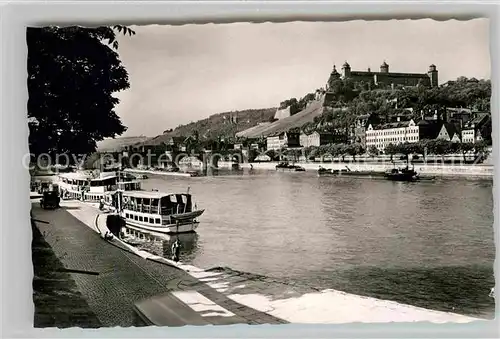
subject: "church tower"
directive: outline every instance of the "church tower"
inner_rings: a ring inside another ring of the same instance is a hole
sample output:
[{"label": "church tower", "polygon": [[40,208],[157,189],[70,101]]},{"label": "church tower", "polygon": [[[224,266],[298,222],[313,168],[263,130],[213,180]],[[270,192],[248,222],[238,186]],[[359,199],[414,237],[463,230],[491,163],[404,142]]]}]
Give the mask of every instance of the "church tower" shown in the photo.
[{"label": "church tower", "polygon": [[431,64],[427,73],[430,79],[430,83],[431,87],[437,87],[438,85],[438,72],[435,65],[433,64]]}]

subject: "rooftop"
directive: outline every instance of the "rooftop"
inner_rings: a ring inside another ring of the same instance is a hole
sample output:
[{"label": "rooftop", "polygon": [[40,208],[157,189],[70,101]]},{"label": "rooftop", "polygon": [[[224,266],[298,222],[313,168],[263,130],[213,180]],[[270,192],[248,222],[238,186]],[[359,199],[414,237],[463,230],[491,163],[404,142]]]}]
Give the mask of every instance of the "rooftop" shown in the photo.
[{"label": "rooftop", "polygon": [[169,193],[153,191],[123,191],[123,196],[133,197],[137,198],[156,199],[160,199],[160,198],[172,195],[181,194],[186,195],[186,193]]},{"label": "rooftop", "polygon": [[60,173],[59,176],[62,177],[69,179],[78,180],[87,180],[93,178],[93,176],[91,173],[79,172],[68,172],[66,173]]}]

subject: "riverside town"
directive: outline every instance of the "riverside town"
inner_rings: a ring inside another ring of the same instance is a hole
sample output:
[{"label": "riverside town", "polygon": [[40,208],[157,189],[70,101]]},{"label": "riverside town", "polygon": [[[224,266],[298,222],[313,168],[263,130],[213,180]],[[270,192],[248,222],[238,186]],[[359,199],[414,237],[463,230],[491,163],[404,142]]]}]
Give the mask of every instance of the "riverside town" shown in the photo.
[{"label": "riverside town", "polygon": [[[488,321],[495,318],[493,211],[492,115],[488,57],[487,20],[437,21],[428,20],[366,22],[231,24],[172,26],[47,27],[27,29],[29,89],[28,116],[30,153],[21,160],[31,176],[34,327],[102,327],[314,323],[334,324],[354,322],[457,322]],[[362,46],[354,47],[341,33],[347,31],[362,40],[389,37],[372,53]],[[407,46],[410,57],[398,52],[397,44]],[[307,47],[318,51],[317,57],[301,51]],[[447,42],[463,35],[463,44]],[[227,38],[231,35],[245,41],[247,45]],[[427,35],[444,30],[442,38]],[[433,46],[434,54],[421,53]]]}]

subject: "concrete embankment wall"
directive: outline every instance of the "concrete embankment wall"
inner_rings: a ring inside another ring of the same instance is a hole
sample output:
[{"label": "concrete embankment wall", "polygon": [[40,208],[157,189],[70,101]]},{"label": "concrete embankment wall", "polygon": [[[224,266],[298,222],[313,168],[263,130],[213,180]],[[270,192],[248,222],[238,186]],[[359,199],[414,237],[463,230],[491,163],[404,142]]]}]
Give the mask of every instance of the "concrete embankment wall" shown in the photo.
[{"label": "concrete embankment wall", "polygon": [[[418,173],[440,176],[470,176],[493,177],[494,173],[494,165],[450,165],[428,164],[415,164],[415,169]],[[384,171],[395,167],[390,163],[386,163],[382,164],[378,163],[346,163],[297,163],[308,171],[317,171],[320,165],[321,166],[328,169],[346,169],[346,165],[350,170],[373,171]],[[251,164],[254,169],[269,170],[275,170],[276,162],[265,162],[260,163],[245,163],[241,164],[241,168],[249,168]],[[229,162],[219,162],[219,168],[231,168],[231,163]]]}]

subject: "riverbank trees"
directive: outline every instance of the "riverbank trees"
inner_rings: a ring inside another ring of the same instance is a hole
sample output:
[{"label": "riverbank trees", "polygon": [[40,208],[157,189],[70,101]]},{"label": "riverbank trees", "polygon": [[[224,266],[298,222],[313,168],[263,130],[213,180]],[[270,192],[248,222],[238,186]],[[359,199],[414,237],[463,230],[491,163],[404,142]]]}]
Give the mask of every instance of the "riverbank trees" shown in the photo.
[{"label": "riverbank trees", "polygon": [[[474,143],[459,143],[442,140],[423,140],[413,143],[389,144],[384,151],[385,155],[390,156],[390,161],[394,161],[395,157],[399,156],[404,159],[408,159],[413,155],[415,159],[421,156],[426,163],[428,155],[439,156],[444,163],[446,155],[462,155],[464,163],[468,161],[467,156],[472,156],[479,163],[489,155],[489,148],[486,142],[483,141]],[[272,151],[267,151],[266,154],[270,156],[272,160],[278,160],[280,154],[285,156],[288,160],[297,161],[301,160],[314,161],[319,158],[326,161],[336,158],[344,162],[347,155],[355,162],[358,156],[369,155],[374,161],[381,153],[374,147],[370,147],[367,151],[361,144],[355,143],[353,144],[332,144],[322,145],[318,147],[314,146],[306,147],[302,149],[284,150],[280,152]]]},{"label": "riverbank trees", "polygon": [[126,128],[114,110],[119,101],[112,94],[129,88],[128,74],[117,53],[118,45],[116,34],[135,35],[134,31],[124,26],[117,25],[113,27],[82,28],[77,26],[67,27],[56,27],[28,28],[26,37],[28,50],[28,94],[29,144],[30,152],[36,156],[46,154],[53,157],[57,154],[65,154],[82,155],[94,152],[96,148],[96,142],[108,137],[115,137],[125,132]]}]

